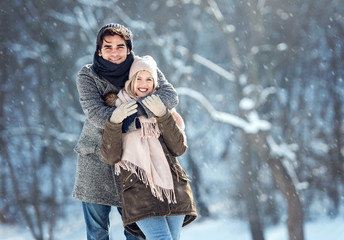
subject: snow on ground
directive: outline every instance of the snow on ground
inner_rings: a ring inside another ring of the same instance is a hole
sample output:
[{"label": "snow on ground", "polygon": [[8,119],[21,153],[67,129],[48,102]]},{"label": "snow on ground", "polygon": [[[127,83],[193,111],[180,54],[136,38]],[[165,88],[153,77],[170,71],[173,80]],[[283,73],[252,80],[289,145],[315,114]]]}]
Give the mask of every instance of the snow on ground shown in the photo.
[{"label": "snow on ground", "polygon": [[[222,219],[210,219],[205,221],[198,221],[183,228],[181,238],[183,240],[202,240],[217,239],[240,240],[251,240],[249,229],[247,223],[238,220]],[[329,219],[325,219],[307,223],[305,226],[305,240],[344,240],[344,218],[338,218],[333,220]],[[60,234],[56,235],[56,240],[86,240],[85,228],[82,215],[79,220],[71,222],[65,225],[62,231],[59,231]],[[8,226],[0,225],[0,239],[3,240],[34,240],[33,239],[28,229],[23,229],[16,226]],[[265,240],[288,240],[286,226],[279,225],[265,229]],[[123,233],[122,224],[119,215],[116,211],[113,211],[111,219],[111,239],[116,240],[125,240]]]}]

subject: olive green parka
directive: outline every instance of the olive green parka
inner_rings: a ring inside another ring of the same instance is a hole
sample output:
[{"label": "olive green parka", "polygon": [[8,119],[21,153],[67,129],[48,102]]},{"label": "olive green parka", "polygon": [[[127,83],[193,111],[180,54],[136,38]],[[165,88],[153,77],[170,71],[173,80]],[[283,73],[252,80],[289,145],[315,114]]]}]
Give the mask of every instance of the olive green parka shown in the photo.
[{"label": "olive green parka", "polygon": [[[185,215],[183,226],[187,225],[197,218],[197,214],[192,192],[187,176],[176,157],[180,156],[186,151],[187,147],[185,135],[183,131],[178,126],[171,112],[168,110],[164,116],[156,118],[161,134],[159,139],[171,169],[177,203],[175,204],[172,203],[168,204],[167,200],[162,202],[152,195],[150,188],[146,185],[134,174],[121,168],[122,184],[122,194],[123,224],[127,231],[134,235],[145,239],[144,235],[135,223],[140,220],[151,217],[181,215]],[[121,160],[122,150],[122,124],[114,124],[107,121],[103,133],[102,137],[101,154],[105,163],[113,165]]]}]

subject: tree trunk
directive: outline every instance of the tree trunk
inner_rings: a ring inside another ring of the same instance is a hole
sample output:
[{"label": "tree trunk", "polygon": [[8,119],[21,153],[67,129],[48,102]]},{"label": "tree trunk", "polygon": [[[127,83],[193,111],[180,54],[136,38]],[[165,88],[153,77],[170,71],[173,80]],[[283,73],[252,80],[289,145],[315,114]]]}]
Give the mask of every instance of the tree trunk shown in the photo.
[{"label": "tree trunk", "polygon": [[250,153],[250,149],[248,145],[248,140],[246,135],[242,134],[241,139],[241,144],[242,148],[241,155],[242,155],[241,159],[243,160],[243,164],[241,164],[242,188],[243,193],[246,207],[247,218],[249,223],[251,234],[253,240],[264,240],[264,236],[260,217],[258,204],[257,199],[257,195],[258,195],[256,187],[253,179],[256,179],[256,175],[254,173],[257,171],[254,169],[253,162],[254,160]]},{"label": "tree trunk", "polygon": [[297,192],[291,179],[282,163],[280,159],[272,159],[268,161],[269,167],[279,188],[287,200],[288,206],[288,218],[287,223],[289,236],[289,240],[304,240],[303,225],[303,212],[301,203]]},{"label": "tree trunk", "polygon": [[282,163],[282,159],[277,157],[271,157],[269,154],[270,150],[266,141],[266,133],[260,132],[254,136],[258,137],[251,140],[254,143],[261,161],[267,163],[271,171],[273,177],[278,187],[284,196],[287,202],[288,209],[287,210],[288,217],[287,222],[289,240],[304,240],[304,234],[303,227],[304,217],[303,208],[298,194],[290,176]]}]

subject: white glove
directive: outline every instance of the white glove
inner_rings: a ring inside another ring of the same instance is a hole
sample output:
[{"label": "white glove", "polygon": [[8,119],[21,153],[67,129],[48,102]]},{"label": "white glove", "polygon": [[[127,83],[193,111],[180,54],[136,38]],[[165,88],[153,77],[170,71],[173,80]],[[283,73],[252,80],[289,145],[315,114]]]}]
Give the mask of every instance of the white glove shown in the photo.
[{"label": "white glove", "polygon": [[166,108],[165,106],[158,95],[152,95],[147,97],[141,102],[155,115],[155,116],[160,117],[166,114]]},{"label": "white glove", "polygon": [[138,106],[135,100],[130,102],[127,102],[122,104],[115,109],[111,116],[110,121],[110,122],[115,123],[120,123],[127,117],[137,112],[137,108]]}]

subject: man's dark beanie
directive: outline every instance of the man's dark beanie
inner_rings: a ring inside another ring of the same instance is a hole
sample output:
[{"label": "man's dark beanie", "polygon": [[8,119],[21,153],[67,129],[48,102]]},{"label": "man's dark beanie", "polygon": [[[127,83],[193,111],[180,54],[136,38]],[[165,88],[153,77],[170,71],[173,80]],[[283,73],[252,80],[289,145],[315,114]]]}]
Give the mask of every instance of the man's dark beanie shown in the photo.
[{"label": "man's dark beanie", "polygon": [[128,39],[129,40],[125,40],[128,48],[131,50],[133,49],[133,35],[131,31],[126,27],[120,24],[116,23],[110,23],[105,25],[98,31],[97,38],[97,42],[99,37],[99,36],[102,31],[106,28],[110,27],[114,28],[118,30],[122,30],[123,34],[124,32],[125,34]]}]

